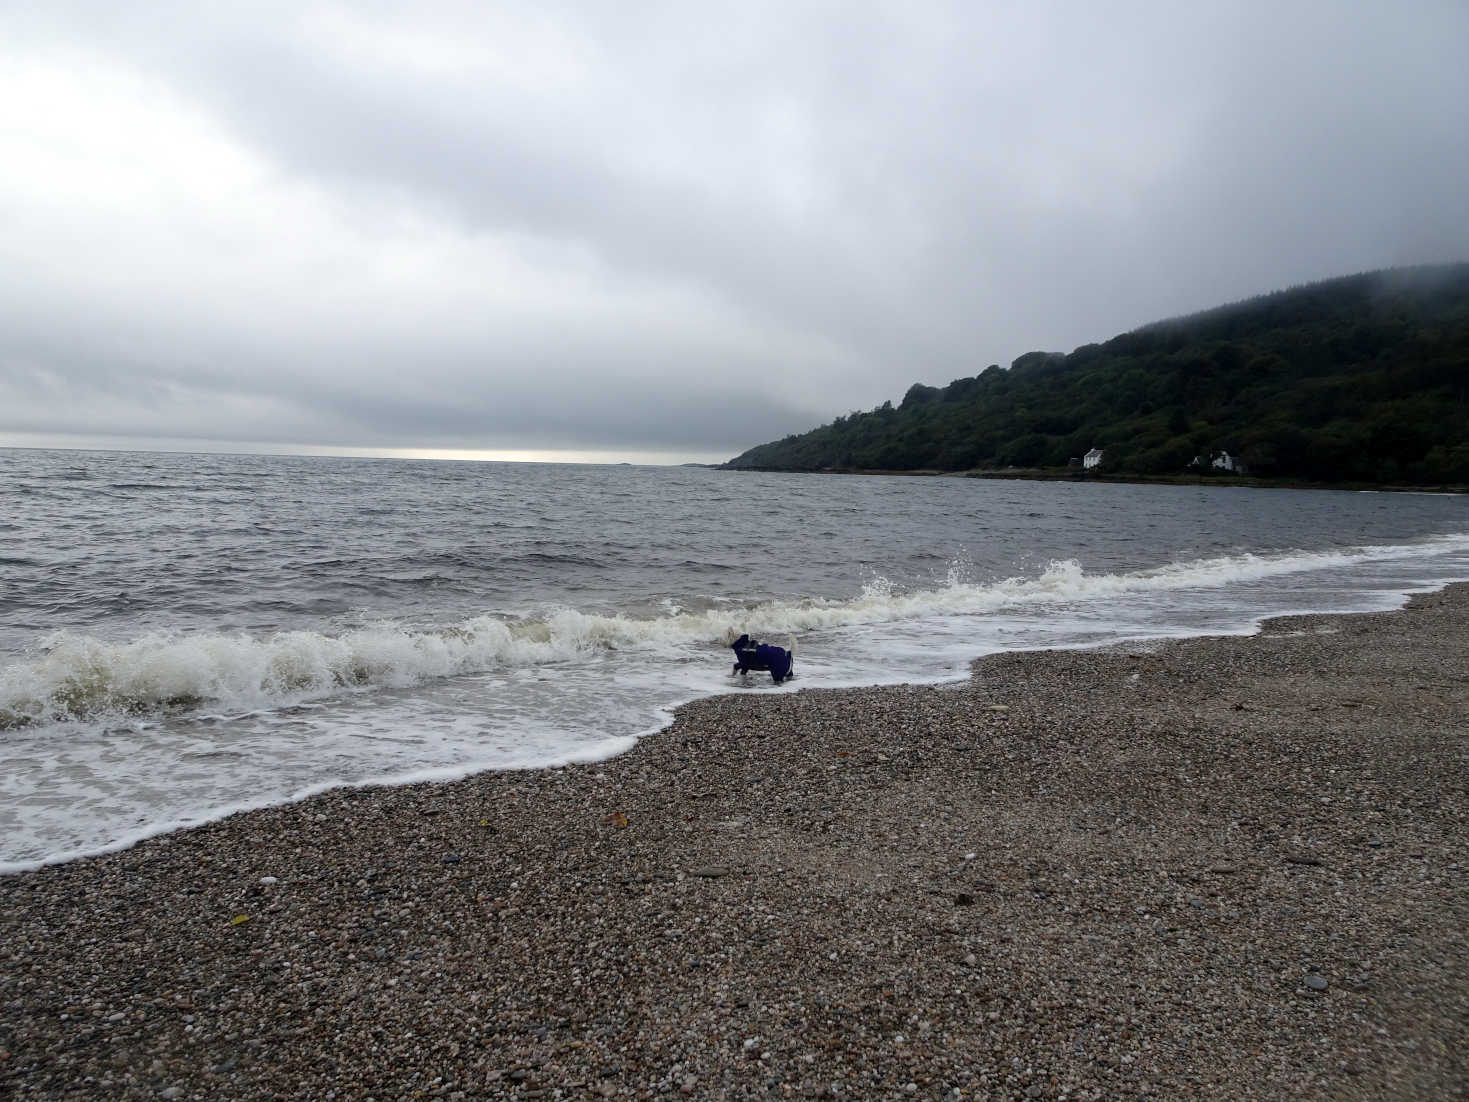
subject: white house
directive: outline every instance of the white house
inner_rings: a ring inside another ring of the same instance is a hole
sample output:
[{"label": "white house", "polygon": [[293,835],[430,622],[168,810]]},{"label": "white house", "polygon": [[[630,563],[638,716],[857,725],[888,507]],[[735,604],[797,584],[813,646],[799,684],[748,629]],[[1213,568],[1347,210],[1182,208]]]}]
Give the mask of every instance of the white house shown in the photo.
[{"label": "white house", "polygon": [[1226,451],[1222,451],[1212,458],[1212,468],[1233,472],[1243,473],[1243,466]]},{"label": "white house", "polygon": [[1083,469],[1090,469],[1096,467],[1100,462],[1103,456],[1103,450],[1092,447],[1083,458]]}]

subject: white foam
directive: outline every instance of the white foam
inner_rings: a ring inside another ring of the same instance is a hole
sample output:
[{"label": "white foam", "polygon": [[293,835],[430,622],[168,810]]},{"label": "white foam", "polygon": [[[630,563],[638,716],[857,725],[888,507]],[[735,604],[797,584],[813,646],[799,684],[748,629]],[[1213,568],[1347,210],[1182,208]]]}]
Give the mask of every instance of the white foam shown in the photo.
[{"label": "white foam", "polygon": [[118,834],[105,842],[89,844],[31,859],[0,861],[0,875],[22,872],[91,855],[122,851],[152,837],[181,830],[191,829],[236,813],[297,802],[327,791],[345,787],[360,788],[399,786],[425,782],[445,782],[457,780],[491,769],[504,770],[559,767],[572,764],[600,761],[623,753],[637,741],[637,736],[623,736],[551,754],[531,754],[492,760],[479,759],[450,765],[380,774],[349,782],[337,779],[314,783],[285,794],[191,810],[187,815],[151,822],[145,826]]},{"label": "white foam", "polygon": [[0,669],[0,728],[202,706],[232,714],[298,705],[362,688],[406,687],[469,673],[522,670],[581,663],[610,650],[644,650],[656,654],[698,643],[712,643],[745,630],[790,634],[1087,602],[1130,595],[1225,587],[1289,575],[1469,550],[1469,536],[1445,536],[1419,544],[1370,546],[1333,551],[1219,556],[1132,572],[1091,575],[1075,560],[1051,562],[1040,574],[979,584],[963,581],[956,567],[939,587],[906,591],[877,576],[851,600],[806,600],[683,611],[647,618],[591,614],[568,608],[518,622],[484,615],[432,632],[388,622],[334,634],[295,630],[263,638],[210,632],[151,634],[127,642],[109,642],[67,631],[50,636],[37,654]]},{"label": "white foam", "polygon": [[[562,610],[523,622],[481,617],[430,633],[385,623],[336,635],[295,632],[260,639],[222,634],[151,636],[115,645],[83,637],[57,637],[48,652],[3,671],[0,687],[91,684],[147,710],[147,692],[201,701],[183,716],[152,714],[33,724],[0,735],[0,821],[6,841],[0,872],[128,846],[140,838],[340,786],[454,778],[481,770],[546,766],[619,754],[643,734],[660,729],[677,703],[731,690],[766,693],[861,684],[940,682],[964,677],[973,658],[996,650],[1087,646],[1168,636],[1247,632],[1266,615],[1397,607],[1406,593],[1469,575],[1469,537],[1323,553],[1221,556],[1130,573],[1088,575],[1077,562],[1053,562],[1032,577],[967,582],[958,568],[935,587],[906,592],[878,577],[848,601],[807,600],[684,611],[643,619]],[[730,678],[721,637],[733,627],[799,635],[798,681],[775,687],[768,677]]]}]

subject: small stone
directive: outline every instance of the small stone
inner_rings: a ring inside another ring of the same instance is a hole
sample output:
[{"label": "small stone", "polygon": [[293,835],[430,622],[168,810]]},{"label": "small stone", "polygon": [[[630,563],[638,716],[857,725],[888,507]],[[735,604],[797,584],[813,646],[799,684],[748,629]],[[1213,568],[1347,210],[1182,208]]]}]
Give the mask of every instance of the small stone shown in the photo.
[{"label": "small stone", "polygon": [[1318,992],[1327,990],[1328,986],[1328,981],[1322,976],[1317,973],[1310,973],[1305,980],[1305,986],[1310,989]]},{"label": "small stone", "polygon": [[443,863],[448,864],[457,864],[461,862],[461,858],[458,854],[452,853],[447,853],[443,859]]},{"label": "small stone", "polygon": [[962,892],[955,894],[954,901],[955,905],[960,906],[972,906],[976,901],[975,896],[969,893]]},{"label": "small stone", "polygon": [[270,875],[266,875],[259,878],[259,884],[267,886],[273,886],[279,882],[277,877]]},{"label": "small stone", "polygon": [[690,875],[703,878],[719,878],[728,875],[728,869],[718,866],[708,866],[690,870]]}]

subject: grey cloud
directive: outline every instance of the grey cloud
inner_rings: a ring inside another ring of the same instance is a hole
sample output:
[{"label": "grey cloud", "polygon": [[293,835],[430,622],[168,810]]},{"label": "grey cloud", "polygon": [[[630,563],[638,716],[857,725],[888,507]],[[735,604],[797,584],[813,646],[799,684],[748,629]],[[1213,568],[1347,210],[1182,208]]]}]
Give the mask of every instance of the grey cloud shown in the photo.
[{"label": "grey cloud", "polygon": [[[498,449],[554,449],[589,440],[599,446],[640,450],[651,440],[660,448],[694,453],[736,451],[764,432],[783,434],[809,427],[809,416],[782,405],[779,372],[750,377],[739,363],[700,366],[717,372],[673,391],[620,349],[601,358],[593,375],[581,366],[574,387],[558,384],[552,370],[541,375],[498,372],[472,349],[424,363],[422,347],[380,350],[376,360],[335,360],[337,371],[252,371],[253,348],[230,357],[220,351],[192,371],[179,364],[123,354],[105,342],[54,340],[35,346],[29,355],[0,356],[0,431],[256,440],[266,443],[475,449],[491,438]],[[517,358],[517,368],[538,366],[530,352]]]},{"label": "grey cloud", "polygon": [[[18,41],[39,54],[69,43],[136,68],[220,124],[290,186],[305,182],[350,217],[398,206],[478,250],[512,249],[545,272],[546,315],[527,319],[488,292],[415,327],[370,305],[313,307],[309,276],[281,289],[301,304],[289,323],[255,324],[269,300],[87,303],[58,345],[60,294],[29,303],[35,327],[0,312],[0,363],[41,363],[84,397],[112,391],[98,364],[148,385],[214,395],[221,408],[276,409],[259,432],[315,432],[313,441],[451,441],[462,446],[601,444],[732,451],[902,393],[912,381],[941,383],[1038,347],[1064,350],[1162,316],[1349,270],[1469,256],[1469,78],[1458,54],[1469,37],[1469,9],[1455,2],[1393,6],[1304,3],[1198,5],[654,5],[629,11],[595,3],[537,5],[535,21],[496,28],[497,9],[436,4],[395,25],[396,8],[353,6],[354,29],[329,34],[330,9],[290,6],[259,10],[63,3],[10,19]],[[143,353],[122,355],[103,336],[111,311],[136,313]],[[422,65],[377,47],[413,33],[432,39]],[[528,37],[524,57],[496,55],[499,31]],[[645,304],[620,319],[608,300]],[[574,268],[585,276],[575,287],[556,274]],[[0,265],[0,287],[23,280]],[[40,403],[23,420],[45,421]]]}]

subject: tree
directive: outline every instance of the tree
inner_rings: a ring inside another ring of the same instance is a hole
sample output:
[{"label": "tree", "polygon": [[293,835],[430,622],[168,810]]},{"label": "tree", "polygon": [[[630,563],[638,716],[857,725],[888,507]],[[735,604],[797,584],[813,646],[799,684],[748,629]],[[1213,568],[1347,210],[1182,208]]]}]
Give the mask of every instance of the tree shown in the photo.
[{"label": "tree", "polygon": [[1357,275],[1290,289],[1187,317],[1160,322],[1065,355],[1036,351],[1017,357],[1009,371],[991,364],[978,376],[956,379],[943,388],[914,383],[895,410],[891,401],[805,434],[751,449],[731,462],[736,466],[931,466],[949,470],[997,464],[1062,466],[1094,445],[1106,447],[1109,469],[1152,474],[1227,446],[1259,475],[1329,480],[1456,479],[1469,438],[1469,264]]}]

